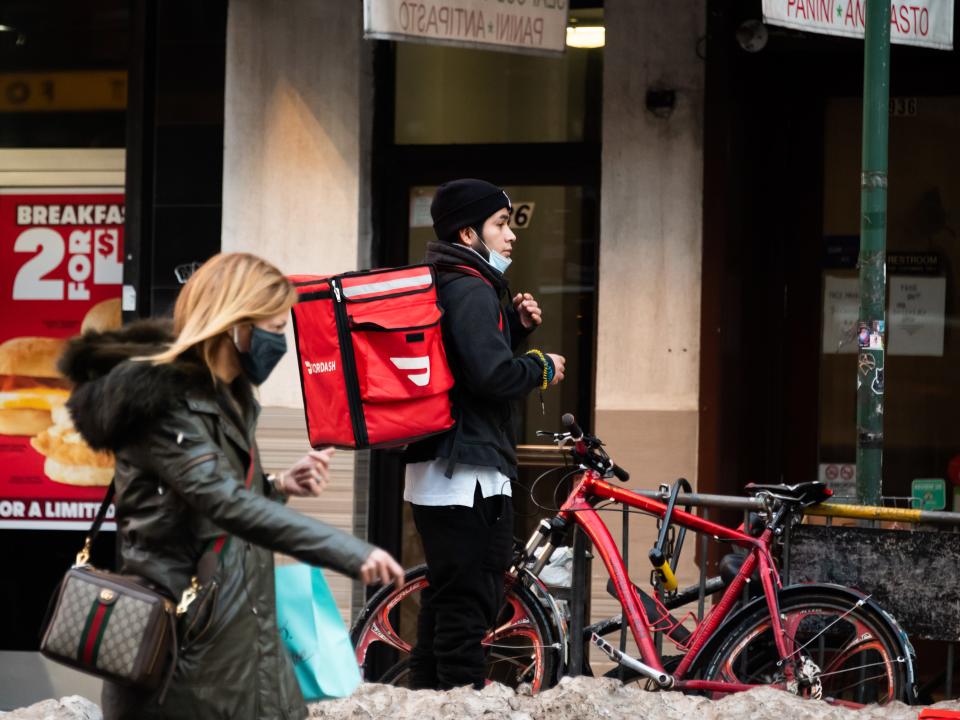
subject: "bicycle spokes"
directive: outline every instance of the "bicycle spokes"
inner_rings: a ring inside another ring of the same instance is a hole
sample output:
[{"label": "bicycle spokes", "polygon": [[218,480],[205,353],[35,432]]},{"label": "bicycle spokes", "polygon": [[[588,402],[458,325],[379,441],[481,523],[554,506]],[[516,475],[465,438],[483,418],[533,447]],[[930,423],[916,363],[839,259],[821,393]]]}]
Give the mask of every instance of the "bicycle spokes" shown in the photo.
[{"label": "bicycle spokes", "polygon": [[[414,617],[419,608],[419,593],[426,584],[425,579],[417,583],[409,584],[394,594],[386,605],[377,613],[372,624],[370,641],[378,640],[403,653],[410,653],[415,638],[404,639],[398,629],[411,623],[401,623],[401,617]],[[412,603],[404,603],[414,595],[416,601]]]},{"label": "bicycle spokes", "polygon": [[[487,652],[487,679],[515,687],[527,682],[538,691],[547,679],[544,673],[546,654],[556,650],[559,645],[545,645],[538,624],[531,618],[529,609],[513,594],[508,592],[496,628],[483,639],[482,644]],[[400,685],[407,683],[410,677],[408,659],[416,640],[416,625],[421,603],[421,593],[427,585],[426,578],[418,578],[391,595],[368,622],[357,644],[357,659],[364,668],[368,659],[391,649],[394,653],[390,669],[384,674],[384,681]]]},{"label": "bicycle spokes", "polygon": [[488,649],[488,679],[512,686],[527,682],[539,687],[543,679],[539,676],[544,665],[542,657],[543,653],[553,649],[544,646],[535,627],[531,623],[525,608],[514,596],[508,596],[497,627],[481,643]]},{"label": "bicycle spokes", "polygon": [[[784,627],[793,648],[793,656],[782,662],[776,653],[769,619],[757,625],[734,645],[721,664],[718,679],[747,684],[774,684],[806,697],[821,697],[846,704],[884,703],[894,699],[896,665],[902,662],[863,620],[842,609],[824,608],[801,608],[785,611]],[[792,679],[788,682],[784,669],[785,663],[791,663]]]}]

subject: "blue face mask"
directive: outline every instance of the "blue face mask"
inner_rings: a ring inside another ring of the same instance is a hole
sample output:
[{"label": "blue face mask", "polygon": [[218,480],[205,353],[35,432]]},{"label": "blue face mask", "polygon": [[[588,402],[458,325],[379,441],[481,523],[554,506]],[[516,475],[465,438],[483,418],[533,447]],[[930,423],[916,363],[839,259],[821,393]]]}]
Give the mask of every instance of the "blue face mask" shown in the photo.
[{"label": "blue face mask", "polygon": [[488,248],[489,256],[486,261],[495,269],[498,270],[501,274],[505,272],[512,262],[512,259],[508,258],[493,250]]},{"label": "blue face mask", "polygon": [[274,369],[287,350],[285,334],[270,332],[254,325],[252,331],[249,351],[238,353],[241,366],[251,382],[256,385],[262,384]]},{"label": "blue face mask", "polygon": [[478,231],[474,227],[474,234],[476,238],[476,242],[486,251],[486,256],[481,252],[477,251],[489,265],[502,274],[505,273],[508,268],[512,263],[512,259],[506,257],[496,251],[489,248],[482,240]]}]

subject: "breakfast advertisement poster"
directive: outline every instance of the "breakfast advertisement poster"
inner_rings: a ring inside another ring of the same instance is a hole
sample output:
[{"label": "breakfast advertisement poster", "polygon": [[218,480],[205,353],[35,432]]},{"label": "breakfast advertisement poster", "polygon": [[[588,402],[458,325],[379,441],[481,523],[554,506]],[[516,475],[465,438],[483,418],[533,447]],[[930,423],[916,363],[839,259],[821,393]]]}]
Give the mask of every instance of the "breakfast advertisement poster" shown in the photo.
[{"label": "breakfast advertisement poster", "polygon": [[0,189],[0,528],[47,530],[88,530],[113,475],[113,458],[109,453],[95,452],[85,444],[76,431],[66,407],[71,385],[57,370],[57,361],[70,337],[85,331],[104,331],[120,327],[123,265],[124,194],[118,189]]}]

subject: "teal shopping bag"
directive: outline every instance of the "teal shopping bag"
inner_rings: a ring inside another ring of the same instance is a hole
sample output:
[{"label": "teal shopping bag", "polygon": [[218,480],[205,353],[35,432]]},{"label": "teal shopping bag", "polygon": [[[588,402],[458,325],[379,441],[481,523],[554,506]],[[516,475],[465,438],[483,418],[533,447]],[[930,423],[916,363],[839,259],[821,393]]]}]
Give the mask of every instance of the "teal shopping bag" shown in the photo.
[{"label": "teal shopping bag", "polygon": [[276,567],[276,590],[277,616],[279,631],[293,662],[297,678],[306,701],[349,696],[362,680],[348,633],[321,570],[301,563]]}]

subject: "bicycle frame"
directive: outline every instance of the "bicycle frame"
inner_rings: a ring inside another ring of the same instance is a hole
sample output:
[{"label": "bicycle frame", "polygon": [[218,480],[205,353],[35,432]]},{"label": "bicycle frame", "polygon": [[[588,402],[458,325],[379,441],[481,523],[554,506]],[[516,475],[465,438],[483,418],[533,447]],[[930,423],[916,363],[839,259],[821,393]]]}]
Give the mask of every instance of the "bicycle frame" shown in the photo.
[{"label": "bicycle frame", "polygon": [[[748,689],[753,685],[727,682],[683,679],[694,660],[730,612],[740,595],[745,584],[757,567],[771,619],[775,643],[781,660],[789,658],[793,654],[792,642],[785,632],[781,621],[777,593],[781,582],[769,549],[774,533],[769,527],[757,538],[675,508],[671,516],[671,521],[684,527],[748,549],[749,553],[737,576],[724,592],[722,598],[700,622],[691,637],[689,649],[672,675],[670,689],[716,692],[736,692]],[[667,509],[667,505],[606,482],[594,469],[586,469],[557,515],[566,522],[574,522],[584,530],[602,559],[624,610],[624,616],[640,651],[642,662],[663,673],[664,668],[651,636],[649,619],[625,567],[620,553],[606,525],[589,500],[608,499],[663,518]],[[787,681],[793,680],[793,667],[785,661],[782,668]]]}]

